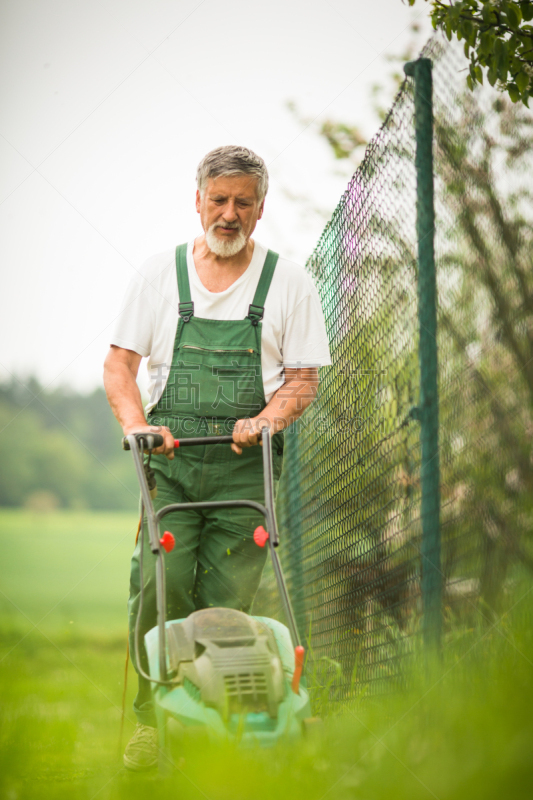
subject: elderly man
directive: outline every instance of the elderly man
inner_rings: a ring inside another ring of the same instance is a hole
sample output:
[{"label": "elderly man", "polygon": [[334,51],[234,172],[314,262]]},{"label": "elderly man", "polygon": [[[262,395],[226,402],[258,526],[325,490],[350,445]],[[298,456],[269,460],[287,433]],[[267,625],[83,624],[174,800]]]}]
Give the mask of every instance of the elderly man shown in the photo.
[{"label": "elderly man", "polygon": [[[210,152],[198,166],[196,206],[204,233],[188,243],[149,259],[130,283],[105,364],[105,385],[109,402],[125,434],[158,430],[165,440],[152,459],[158,487],[157,508],[172,502],[243,498],[263,501],[262,459],[259,444],[261,427],[268,425],[273,433],[274,480],[281,476],[284,428],[299,417],[317,393],[318,367],[331,363],[324,321],[317,292],[306,271],[250,238],[263,212],[269,177],[263,160],[246,148],[228,145]],[[183,618],[195,610],[217,605],[249,611],[260,581],[267,550],[254,546],[253,531],[260,522],[254,511],[239,509],[178,512],[165,518],[167,527],[176,537],[176,548],[165,557],[167,572],[167,619]],[[139,689],[134,706],[139,725],[123,756],[129,769],[145,769],[157,763],[155,720],[150,684],[139,675]],[[142,635],[156,624],[153,557],[145,546]],[[231,433],[234,441],[230,447],[210,446],[186,449],[174,456],[174,438]],[[140,594],[138,542],[132,560],[129,608],[130,652],[134,653],[133,636]],[[146,357],[151,378],[150,401],[144,411],[136,379],[141,358]]]}]

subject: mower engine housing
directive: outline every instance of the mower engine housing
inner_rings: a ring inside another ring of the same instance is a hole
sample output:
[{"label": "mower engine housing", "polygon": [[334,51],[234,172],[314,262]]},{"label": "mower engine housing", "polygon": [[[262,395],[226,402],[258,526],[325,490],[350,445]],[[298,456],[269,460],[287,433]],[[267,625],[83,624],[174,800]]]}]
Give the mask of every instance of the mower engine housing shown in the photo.
[{"label": "mower engine housing", "polygon": [[194,700],[200,700],[208,707],[214,708],[226,719],[235,714],[267,712],[271,718],[277,718],[278,708],[285,695],[285,686],[282,663],[273,632],[267,625],[235,609],[221,608],[210,608],[194,612],[184,620],[168,623],[167,636],[169,677],[172,681],[182,685]]}]

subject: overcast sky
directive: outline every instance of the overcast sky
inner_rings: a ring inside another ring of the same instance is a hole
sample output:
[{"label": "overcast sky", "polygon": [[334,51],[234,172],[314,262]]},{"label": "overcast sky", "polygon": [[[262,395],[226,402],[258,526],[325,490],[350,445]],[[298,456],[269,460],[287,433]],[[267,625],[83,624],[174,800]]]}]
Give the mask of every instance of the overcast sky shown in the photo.
[{"label": "overcast sky", "polygon": [[[50,387],[65,384],[84,390],[101,384],[102,364],[125,287],[131,275],[147,257],[194,237],[201,231],[194,206],[196,164],[208,150],[223,144],[243,144],[257,151],[268,163],[272,183],[263,217],[254,234],[259,241],[302,264],[313,249],[325,222],[315,208],[331,213],[347,179],[316,131],[327,117],[357,125],[368,138],[379,126],[370,98],[372,84],[383,82],[392,69],[387,56],[402,53],[412,37],[410,26],[416,20],[422,27],[422,40],[431,35],[428,4],[419,1],[413,10],[399,0],[227,0],[10,0],[2,0],[0,20],[0,160],[0,210],[2,282],[0,297],[0,381],[35,374]],[[287,108],[289,100],[297,105],[297,116]]]}]

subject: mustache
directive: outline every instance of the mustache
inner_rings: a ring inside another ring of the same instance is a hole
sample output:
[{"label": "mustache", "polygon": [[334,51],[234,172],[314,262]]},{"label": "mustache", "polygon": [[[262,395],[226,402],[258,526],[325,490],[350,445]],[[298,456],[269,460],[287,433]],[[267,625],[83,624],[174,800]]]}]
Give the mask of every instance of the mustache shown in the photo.
[{"label": "mustache", "polygon": [[212,227],[212,229],[215,229],[219,227],[227,228],[228,229],[241,230],[241,225],[238,223],[215,223]]}]

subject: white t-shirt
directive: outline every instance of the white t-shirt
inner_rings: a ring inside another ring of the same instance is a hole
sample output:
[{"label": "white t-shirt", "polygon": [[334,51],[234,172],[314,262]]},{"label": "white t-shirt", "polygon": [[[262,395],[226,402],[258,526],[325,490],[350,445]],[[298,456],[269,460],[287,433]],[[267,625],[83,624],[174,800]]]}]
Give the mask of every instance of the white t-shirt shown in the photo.
[{"label": "white t-shirt", "polygon": [[[317,367],[331,364],[328,341],[319,297],[312,280],[301,266],[279,257],[266,300],[262,328],[262,373],[266,402],[284,382],[283,368]],[[146,407],[147,414],[159,400],[168,376],[172,360],[178,317],[179,300],[174,249],[154,256],[147,260],[129,284],[119,316],[116,321],[111,344],[134,351],[148,359],[150,399]],[[227,289],[218,293],[208,292],[199,279],[193,259],[194,240],[188,243],[187,260],[190,287],[195,317],[214,320],[238,320],[246,317],[258,283],[268,250],[256,241],[249,268]]]}]

